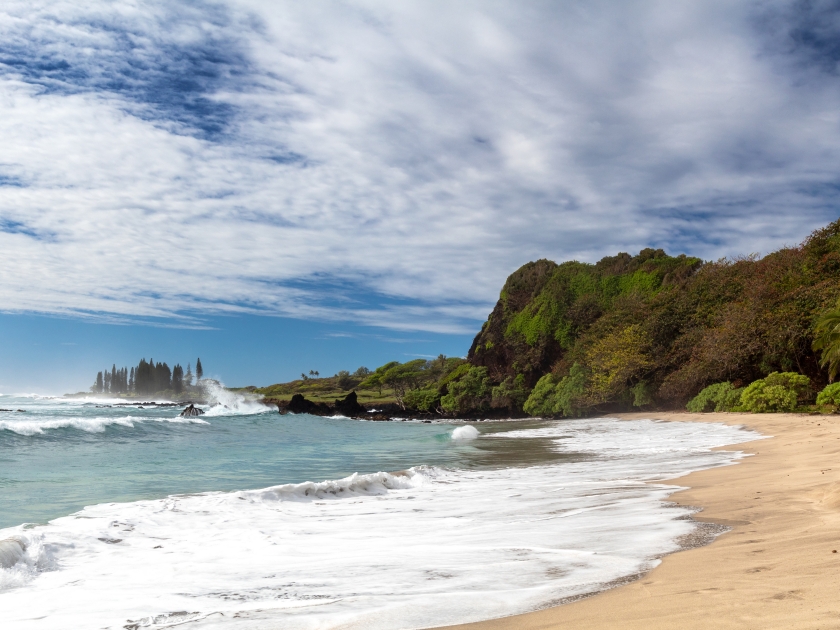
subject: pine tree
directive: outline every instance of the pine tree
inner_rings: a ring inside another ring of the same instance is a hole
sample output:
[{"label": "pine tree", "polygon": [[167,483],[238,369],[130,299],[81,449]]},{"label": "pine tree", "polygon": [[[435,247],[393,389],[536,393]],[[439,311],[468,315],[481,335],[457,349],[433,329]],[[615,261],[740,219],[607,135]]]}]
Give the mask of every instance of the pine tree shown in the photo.
[{"label": "pine tree", "polygon": [[106,369],[104,372],[104,393],[111,393],[111,372]]},{"label": "pine tree", "polygon": [[177,363],[172,370],[172,388],[177,395],[183,391],[183,368]]},{"label": "pine tree", "polygon": [[155,366],[154,383],[154,392],[160,392],[171,389],[171,370],[165,362],[163,363],[159,363]]},{"label": "pine tree", "polygon": [[197,360],[195,375],[196,373],[196,380],[199,381],[203,378],[203,368],[199,357]]},{"label": "pine tree", "polygon": [[103,372],[99,371],[96,378],[95,391],[98,393],[102,393],[104,389],[104,385]]},{"label": "pine tree", "polygon": [[132,367],[130,373],[128,381],[128,391],[130,392],[134,392],[135,390],[135,369],[136,368]]},{"label": "pine tree", "polygon": [[153,383],[152,366],[143,358],[140,362],[135,371],[135,392],[141,394],[146,394],[151,392],[153,388]]},{"label": "pine tree", "polygon": [[188,363],[188,366],[186,374],[184,378],[184,382],[186,387],[190,387],[192,386],[193,376],[191,369],[191,364]]}]

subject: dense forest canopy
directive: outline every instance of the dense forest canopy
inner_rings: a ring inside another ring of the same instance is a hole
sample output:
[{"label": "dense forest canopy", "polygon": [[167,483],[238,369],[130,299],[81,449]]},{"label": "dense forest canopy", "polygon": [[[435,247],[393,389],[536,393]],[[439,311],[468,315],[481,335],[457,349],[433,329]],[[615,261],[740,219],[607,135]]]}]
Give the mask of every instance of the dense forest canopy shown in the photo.
[{"label": "dense forest canopy", "polygon": [[821,368],[818,355],[812,348],[814,323],[820,315],[836,305],[840,291],[840,220],[814,233],[798,247],[785,248],[761,258],[755,256],[711,262],[685,256],[670,257],[662,250],[645,249],[635,256],[622,253],[591,264],[573,261],[560,264],[545,260],[528,263],[511,275],[503,287],[498,302],[470,348],[468,359],[471,365],[485,368],[492,384],[521,381],[530,392],[548,374],[556,385],[566,378],[575,411],[651,405],[679,408],[708,385],[729,380],[736,388],[774,372],[796,372],[810,377],[814,391],[827,383],[827,372]]}]

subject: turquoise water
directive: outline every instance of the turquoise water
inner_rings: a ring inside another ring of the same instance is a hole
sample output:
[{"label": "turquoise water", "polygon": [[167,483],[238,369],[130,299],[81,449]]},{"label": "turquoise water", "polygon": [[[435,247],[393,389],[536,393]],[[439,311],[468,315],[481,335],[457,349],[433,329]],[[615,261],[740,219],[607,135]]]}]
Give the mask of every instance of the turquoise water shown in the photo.
[{"label": "turquoise water", "polygon": [[0,608],[6,626],[50,630],[109,628],[246,628],[398,630],[435,627],[521,613],[595,592],[647,571],[696,529],[688,509],[666,503],[676,486],[660,483],[695,470],[734,463],[740,454],[713,449],[760,437],[738,428],[715,424],[591,418],[579,420],[457,423],[373,422],[302,415],[284,415],[220,390],[220,403],[198,419],[179,419],[179,408],[135,408],[92,401],[0,396],[0,432]]},{"label": "turquoise water", "polygon": [[[104,406],[99,402],[0,396],[0,407],[24,411],[0,412],[0,529],[26,522],[41,523],[97,503],[159,498],[174,494],[259,488],[280,484],[341,478],[355,472],[398,471],[418,464],[467,468],[562,457],[537,446],[522,454],[514,442],[500,441],[480,446],[451,440],[453,425],[410,422],[368,422],[303,415],[285,415],[248,403],[226,415],[205,415],[195,422],[179,421],[179,408],[145,408]],[[508,423],[494,424],[489,431],[502,431]]]}]

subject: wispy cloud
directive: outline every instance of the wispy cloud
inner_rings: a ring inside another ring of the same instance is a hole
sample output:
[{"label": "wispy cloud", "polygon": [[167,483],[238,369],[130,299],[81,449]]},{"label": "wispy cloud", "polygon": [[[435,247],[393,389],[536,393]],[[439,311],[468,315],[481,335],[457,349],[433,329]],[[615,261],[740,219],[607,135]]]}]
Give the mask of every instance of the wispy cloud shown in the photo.
[{"label": "wispy cloud", "polygon": [[840,166],[838,10],[835,3],[615,2],[546,3],[422,2],[299,3],[282,1],[73,3],[7,1],[0,10],[0,292],[4,309],[200,328],[203,314],[256,313],[360,323],[393,329],[464,333],[485,317],[506,275],[525,261],[540,258],[594,260],[604,255],[653,245],[713,258],[796,243],[812,229],[836,217]]}]

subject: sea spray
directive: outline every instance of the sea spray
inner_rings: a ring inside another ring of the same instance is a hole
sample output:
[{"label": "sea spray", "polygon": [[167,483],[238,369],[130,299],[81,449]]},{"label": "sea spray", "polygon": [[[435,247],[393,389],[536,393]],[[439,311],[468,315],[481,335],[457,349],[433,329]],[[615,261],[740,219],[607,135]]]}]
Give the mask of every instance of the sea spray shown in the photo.
[{"label": "sea spray", "polygon": [[250,415],[277,411],[262,403],[259,397],[254,395],[231,391],[225,388],[223,384],[215,380],[206,379],[201,381],[200,385],[210,406],[205,412],[209,417],[217,416]]},{"label": "sea spray", "polygon": [[458,427],[453,430],[451,436],[453,440],[466,441],[475,439],[479,437],[479,431],[475,427],[468,425]]}]

